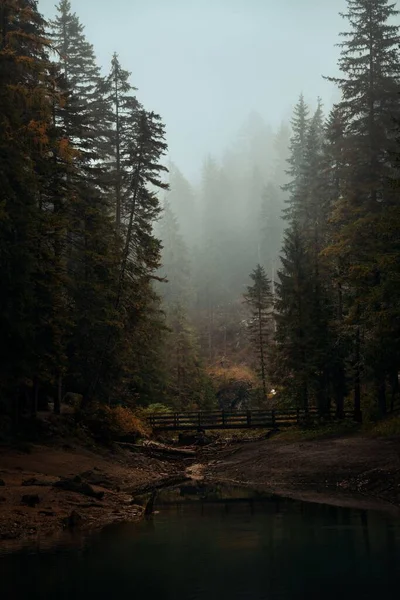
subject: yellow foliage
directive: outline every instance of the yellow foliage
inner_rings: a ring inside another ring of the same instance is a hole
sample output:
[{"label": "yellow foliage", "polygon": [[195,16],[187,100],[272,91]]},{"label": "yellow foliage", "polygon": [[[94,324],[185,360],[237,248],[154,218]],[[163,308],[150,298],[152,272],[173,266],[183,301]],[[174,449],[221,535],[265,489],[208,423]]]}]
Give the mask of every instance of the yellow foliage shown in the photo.
[{"label": "yellow foliage", "polygon": [[150,433],[150,429],[133,411],[126,407],[121,406],[111,407],[105,406],[104,410],[107,420],[110,424],[110,428],[114,433],[122,435],[137,434],[141,437],[149,437]]},{"label": "yellow foliage", "polygon": [[257,384],[257,379],[256,374],[248,367],[244,365],[228,365],[230,366],[216,365],[218,366],[213,366],[208,369],[208,374],[212,381],[219,384],[230,382],[245,382],[251,384]]},{"label": "yellow foliage", "polygon": [[129,435],[146,438],[150,436],[151,430],[143,420],[129,408],[121,406],[109,406],[98,403],[93,403],[81,413],[79,405],[75,407],[77,414],[80,414],[82,421],[95,436],[98,440],[109,441],[116,438]]}]

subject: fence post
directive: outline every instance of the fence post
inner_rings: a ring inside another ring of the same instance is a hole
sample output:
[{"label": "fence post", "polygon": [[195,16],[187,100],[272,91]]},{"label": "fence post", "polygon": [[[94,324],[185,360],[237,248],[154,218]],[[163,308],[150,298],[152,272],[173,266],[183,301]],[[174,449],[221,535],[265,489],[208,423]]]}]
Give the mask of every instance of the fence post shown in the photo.
[{"label": "fence post", "polygon": [[249,409],[247,412],[247,426],[250,427],[251,427],[251,412]]},{"label": "fence post", "polygon": [[271,412],[272,420],[272,427],[275,428],[276,424],[276,419],[275,410],[274,408]]},{"label": "fence post", "polygon": [[225,412],[226,411],[222,410],[222,424],[224,427],[225,423]]},{"label": "fence post", "polygon": [[299,425],[300,419],[300,411],[299,407],[297,407],[296,412],[297,425],[298,423]]},{"label": "fence post", "polygon": [[199,412],[198,415],[198,431],[201,431],[201,412]]}]

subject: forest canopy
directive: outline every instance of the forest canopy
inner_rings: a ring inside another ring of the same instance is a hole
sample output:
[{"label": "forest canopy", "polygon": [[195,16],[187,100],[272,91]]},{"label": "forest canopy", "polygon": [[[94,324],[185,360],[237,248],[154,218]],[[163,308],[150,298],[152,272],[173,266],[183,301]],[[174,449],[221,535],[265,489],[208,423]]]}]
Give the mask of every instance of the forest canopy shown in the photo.
[{"label": "forest canopy", "polygon": [[175,164],[167,162],[167,143],[162,117],[142,105],[134,81],[115,52],[107,66],[97,64],[95,50],[69,0],[60,0],[54,20],[45,21],[34,0],[0,0],[0,411],[16,419],[23,413],[35,414],[51,401],[57,414],[70,394],[78,395],[84,406],[96,403],[142,407],[158,404],[177,410],[266,406],[278,403],[342,416],[350,406],[359,420],[364,409],[382,416],[398,402],[400,354],[400,231],[399,176],[400,68],[398,10],[387,0],[347,0],[339,62],[340,77],[330,78],[340,93],[338,101],[326,111],[320,98],[311,107],[300,93],[290,121],[273,130],[258,113],[251,113],[230,150],[220,159],[209,155],[204,160],[200,185],[192,184]]}]

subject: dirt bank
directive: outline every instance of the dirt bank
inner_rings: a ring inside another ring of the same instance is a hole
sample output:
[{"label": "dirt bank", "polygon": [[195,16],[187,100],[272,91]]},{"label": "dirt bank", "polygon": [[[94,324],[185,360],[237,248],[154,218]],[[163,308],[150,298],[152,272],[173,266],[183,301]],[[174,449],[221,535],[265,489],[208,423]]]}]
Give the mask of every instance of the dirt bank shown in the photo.
[{"label": "dirt bank", "polygon": [[82,530],[96,528],[112,522],[139,519],[144,509],[132,501],[135,491],[161,485],[165,482],[182,477],[186,464],[181,460],[162,460],[120,449],[112,451],[99,448],[93,451],[80,447],[51,447],[36,445],[29,445],[23,449],[7,448],[0,449],[0,545],[29,537],[33,540],[73,527]]},{"label": "dirt bank", "polygon": [[271,439],[243,445],[237,444],[205,459],[205,454],[201,462],[207,460],[208,464],[204,471],[206,479],[248,485],[281,495],[305,500],[360,507],[387,509],[400,514],[400,439],[387,440],[370,438],[357,435],[349,437],[291,443]]},{"label": "dirt bank", "polygon": [[198,451],[192,458],[161,458],[117,448],[112,452],[101,447],[94,450],[72,445],[54,447],[34,445],[21,449],[11,448],[0,448],[0,545],[16,550],[27,538],[33,542],[75,527],[80,531],[90,530],[114,522],[140,519],[144,508],[132,500],[139,493],[184,479],[186,473],[194,479],[249,486],[284,496],[345,506],[384,509],[400,514],[400,439],[385,440],[356,436],[288,443],[274,438],[257,442],[237,443],[207,447]]}]

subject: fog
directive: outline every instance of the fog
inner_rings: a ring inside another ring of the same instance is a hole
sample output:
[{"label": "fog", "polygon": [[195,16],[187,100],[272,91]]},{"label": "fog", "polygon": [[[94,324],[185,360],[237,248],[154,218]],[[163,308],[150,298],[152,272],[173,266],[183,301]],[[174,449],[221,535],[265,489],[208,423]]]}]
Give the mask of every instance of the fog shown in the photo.
[{"label": "fog", "polygon": [[[205,403],[206,390],[198,376],[199,360],[212,368],[249,367],[261,376],[266,397],[266,373],[275,387],[285,380],[298,406],[308,406],[309,392],[324,413],[333,389],[341,413],[346,391],[346,364],[358,364],[360,356],[341,348],[342,333],[333,316],[343,314],[341,294],[335,287],[337,274],[327,257],[346,262],[343,250],[364,245],[355,234],[359,207],[351,205],[362,201],[367,218],[377,219],[375,207],[369,215],[372,198],[390,207],[392,190],[386,180],[388,167],[397,151],[392,145],[400,119],[393,92],[399,84],[398,38],[396,27],[386,26],[385,17],[391,25],[400,16],[387,1],[305,0],[150,0],[146,2],[115,0],[112,5],[98,0],[70,1],[77,14],[104,75],[110,74],[111,57],[117,52],[122,68],[131,72],[131,82],[137,89],[137,98],[146,110],[158,113],[166,127],[167,156],[157,154],[170,186],[159,185],[153,215],[146,223],[146,233],[154,234],[154,247],[160,250],[148,274],[152,292],[155,287],[169,333],[165,361],[168,371],[176,374],[173,405],[182,406],[182,397],[199,393]],[[126,199],[131,197],[131,172],[121,170],[119,159],[125,125],[120,125],[120,104],[116,77],[111,132],[118,129],[117,144],[109,148],[110,164],[116,164],[112,199],[121,207],[121,180],[126,182]],[[50,21],[55,13],[54,0],[39,0],[39,8]],[[340,284],[347,290],[359,289],[360,281],[347,281],[354,273],[350,265]],[[122,224],[134,223],[136,203],[122,218]],[[341,230],[336,221],[343,203],[348,220]],[[346,298],[349,321],[355,295]],[[251,290],[258,294],[249,313],[249,295]],[[398,166],[393,164],[391,177],[398,178]],[[90,94],[86,95],[88,111],[92,110]],[[364,256],[356,258],[362,272]],[[371,296],[371,314],[377,309]],[[78,65],[75,83],[79,84],[80,72]],[[385,217],[391,228],[390,210]],[[336,352],[332,367],[329,357]]]},{"label": "fog", "polygon": [[[345,0],[323,2],[316,0],[221,0],[150,0],[144,1],[116,0],[111,4],[97,0],[72,0],[72,6],[84,24],[87,38],[94,46],[100,66],[107,72],[112,52],[118,52],[123,66],[132,72],[132,81],[138,89],[138,97],[145,106],[159,113],[166,124],[170,156],[190,179],[198,179],[200,166],[205,155],[210,152],[219,156],[235,137],[236,133],[251,111],[256,111],[273,127],[288,118],[300,92],[304,92],[307,101],[314,106],[317,96],[321,96],[326,106],[331,104],[336,93],[332,85],[322,79],[322,75],[336,75],[338,32],[343,29],[343,21],[338,13],[345,8]],[[48,19],[54,15],[55,0],[39,0],[39,8]]]}]

